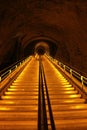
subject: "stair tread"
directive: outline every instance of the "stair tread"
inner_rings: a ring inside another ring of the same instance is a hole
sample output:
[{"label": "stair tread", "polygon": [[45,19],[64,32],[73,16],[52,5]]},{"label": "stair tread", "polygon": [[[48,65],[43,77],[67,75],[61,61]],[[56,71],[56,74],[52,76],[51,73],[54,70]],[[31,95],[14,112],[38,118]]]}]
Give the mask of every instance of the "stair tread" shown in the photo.
[{"label": "stair tread", "polygon": [[25,106],[21,105],[11,105],[13,106],[9,105],[0,105],[0,111],[19,111],[17,112],[22,111],[37,111],[38,110],[38,106],[36,105],[29,105]]},{"label": "stair tread", "polygon": [[75,119],[73,120],[55,120],[56,129],[63,130],[83,130],[81,129],[86,130],[87,130],[87,119]]},{"label": "stair tread", "polygon": [[[74,90],[74,87],[66,88],[60,88],[62,87],[58,88],[60,87],[55,88],[55,86],[53,92],[57,91],[55,90],[60,91],[70,91]],[[50,88],[47,89],[50,90]]]},{"label": "stair tread", "polygon": [[59,119],[62,120],[60,119],[64,120],[65,118],[65,120],[69,119],[73,120],[71,119],[80,119],[85,118],[83,119],[87,118],[87,113],[86,115],[87,111],[87,110],[77,110],[79,111],[75,110],[71,110],[73,111],[53,111],[53,116],[55,121],[55,119]]},{"label": "stair tread", "polygon": [[52,94],[48,96],[51,98],[49,99],[60,99],[58,98],[62,99],[60,98],[65,99],[80,98],[81,96],[81,94],[76,94],[72,95],[64,94],[63,95],[59,94]]},{"label": "stair tread", "polygon": [[56,104],[67,103],[65,104],[70,103],[70,104],[77,103],[81,103],[79,102],[84,103],[85,103],[85,99],[81,99],[79,98],[77,99],[51,99],[50,101],[53,105],[53,103]]},{"label": "stair tread", "polygon": [[[35,121],[33,120],[37,121],[38,119],[38,118],[37,114],[33,113],[35,114],[31,114],[19,115],[18,113],[14,115],[14,114],[5,115],[6,113],[2,114],[0,116],[0,121],[33,121],[31,120]],[[30,113],[31,113],[31,112],[30,111]]]},{"label": "stair tread", "polygon": [[81,110],[87,110],[87,104],[66,104],[68,105],[64,104],[66,105],[62,104],[58,104],[60,105],[54,104],[56,105],[52,105],[52,108],[53,112],[58,111],[63,111],[74,110],[78,110],[76,111]]},{"label": "stair tread", "polygon": [[63,94],[61,93],[66,94],[74,94],[74,93],[78,94],[78,91],[72,90],[60,90],[50,91],[49,89],[49,93],[50,95],[53,94]]},{"label": "stair tread", "polygon": [[0,129],[3,130],[37,130],[37,120],[30,120],[28,121],[24,120],[26,121],[22,120],[24,121],[0,121]]},{"label": "stair tread", "polygon": [[32,91],[30,92],[36,91],[37,93],[38,89],[34,88],[36,89],[33,89],[29,88],[31,89],[24,88],[20,89],[22,88],[17,88],[11,89],[13,88],[8,88],[9,93],[11,91],[17,91],[21,92],[21,91],[25,92],[29,92]]},{"label": "stair tread", "polygon": [[20,91],[22,92],[17,91],[19,92],[6,92],[3,94],[8,96],[9,94],[9,96],[12,95],[28,95],[26,96],[31,95],[33,96],[34,94],[34,96],[37,95],[38,97],[38,92],[26,92]]},{"label": "stair tread", "polygon": [[10,105],[15,105],[13,104],[18,105],[18,104],[23,105],[35,105],[33,104],[37,105],[38,104],[38,100],[36,99],[27,100],[21,99],[22,100],[16,99],[18,100],[14,99],[14,100],[9,99],[7,100],[3,99],[5,100],[0,100],[0,105],[7,105],[5,104]]},{"label": "stair tread", "polygon": [[9,96],[1,96],[1,99],[26,99],[26,100],[30,99],[28,100],[33,99],[38,99],[38,96],[37,95],[33,95],[32,97],[32,95],[26,96],[27,95],[23,96],[18,95],[14,96],[16,95],[13,95]]}]

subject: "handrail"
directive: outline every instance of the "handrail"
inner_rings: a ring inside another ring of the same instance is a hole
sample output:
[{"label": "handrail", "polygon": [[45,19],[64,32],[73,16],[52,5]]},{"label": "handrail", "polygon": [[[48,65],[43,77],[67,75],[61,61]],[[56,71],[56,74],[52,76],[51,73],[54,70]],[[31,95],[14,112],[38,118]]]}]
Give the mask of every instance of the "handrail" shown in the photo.
[{"label": "handrail", "polygon": [[[61,69],[62,67],[63,71],[67,72],[69,74],[73,77],[76,78],[82,84],[82,88],[87,93],[87,91],[85,89],[87,87],[87,77],[86,77],[80,74],[80,73],[72,69],[73,69],[68,66],[64,64],[63,63],[55,59],[53,59],[52,57],[47,55],[46,56],[51,62],[54,62],[55,64],[59,65]],[[85,86],[83,87],[83,86]],[[85,88],[84,88],[85,87]]]},{"label": "handrail", "polygon": [[28,58],[23,58],[23,59],[18,61],[4,69],[0,71],[0,82],[1,82],[10,74],[19,66]]},{"label": "handrail", "polygon": [[40,78],[40,72],[41,74],[40,69],[40,60],[39,63],[39,85],[37,86],[39,86],[38,99],[38,130],[41,130],[41,92],[40,81],[41,83]]},{"label": "handrail", "polygon": [[12,70],[7,71],[10,73],[6,74],[5,72],[6,75],[4,79],[2,81],[1,79],[0,86],[0,98],[7,89],[10,85],[22,71],[27,64],[28,64],[32,57],[31,56],[29,57],[22,62],[19,66],[16,66],[16,68]]},{"label": "handrail", "polygon": [[0,69],[0,74],[4,73],[4,71],[5,73],[7,69],[8,70],[17,64],[21,62],[27,58],[28,57],[26,57],[22,58],[21,60],[19,60],[16,62],[3,69],[1,71]]},{"label": "handrail", "polygon": [[53,116],[51,105],[48,91],[46,80],[44,69],[43,64],[42,65],[43,70],[42,68],[44,81],[46,92],[47,100],[49,112],[50,117],[51,127],[52,130],[56,130]]},{"label": "handrail", "polygon": [[39,93],[38,106],[38,130],[48,130],[47,117],[46,107],[45,96],[44,89],[43,80],[42,69],[41,58],[39,61]]},{"label": "handrail", "polygon": [[55,130],[55,125],[54,121],[53,116],[51,105],[48,91],[47,86],[45,74],[43,64],[41,60],[42,60],[40,56],[39,57],[39,88],[38,103],[38,130],[48,130],[48,125],[47,114],[46,105],[48,108],[49,115],[50,121],[50,125],[52,130]]}]

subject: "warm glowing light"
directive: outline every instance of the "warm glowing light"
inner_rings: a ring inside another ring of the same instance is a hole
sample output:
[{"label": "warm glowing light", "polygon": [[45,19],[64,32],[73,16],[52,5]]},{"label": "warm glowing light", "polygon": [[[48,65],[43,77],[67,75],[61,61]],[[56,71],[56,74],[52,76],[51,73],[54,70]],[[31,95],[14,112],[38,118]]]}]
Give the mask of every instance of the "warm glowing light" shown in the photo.
[{"label": "warm glowing light", "polygon": [[69,87],[71,88],[66,87],[68,88],[63,89],[67,91],[68,90],[74,90],[74,88]]},{"label": "warm glowing light", "polygon": [[2,99],[8,99],[12,98],[12,96],[2,96]]},{"label": "warm glowing light", "polygon": [[15,94],[17,93],[14,92],[5,92],[6,95]]},{"label": "warm glowing light", "polygon": [[0,107],[0,110],[10,110],[10,108],[6,107]]},{"label": "warm glowing light", "polygon": [[76,100],[66,100],[63,102],[68,103],[72,103]]},{"label": "warm glowing light", "polygon": [[81,97],[80,93],[79,95],[70,95],[68,96],[72,98]]},{"label": "warm glowing light", "polygon": [[87,107],[87,105],[81,104],[79,105],[72,106],[72,108],[77,109],[86,109]]},{"label": "warm glowing light", "polygon": [[76,93],[76,91],[67,91],[63,93],[69,94]]}]

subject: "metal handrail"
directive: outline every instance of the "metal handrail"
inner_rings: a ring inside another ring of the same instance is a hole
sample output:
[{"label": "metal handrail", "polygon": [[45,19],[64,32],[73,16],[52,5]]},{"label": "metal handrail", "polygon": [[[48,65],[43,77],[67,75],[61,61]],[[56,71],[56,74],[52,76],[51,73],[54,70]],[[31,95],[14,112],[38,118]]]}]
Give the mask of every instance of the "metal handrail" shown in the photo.
[{"label": "metal handrail", "polygon": [[[47,55],[45,56],[52,62],[53,62],[61,67],[64,71],[68,72],[68,73],[79,81],[82,85],[83,86],[83,84],[86,88],[87,84],[87,77],[86,77],[82,75],[78,72],[74,70],[68,66],[64,64],[63,63],[58,61],[59,60],[54,59],[51,57]],[[85,89],[83,87],[81,88]],[[87,93],[87,92],[86,91],[86,93]]]},{"label": "metal handrail", "polygon": [[47,117],[46,107],[45,96],[44,90],[43,79],[42,69],[41,58],[39,61],[39,96],[38,103],[39,101],[38,106],[38,130],[48,130]]},{"label": "metal handrail", "polygon": [[1,82],[10,74],[18,67],[28,58],[24,58],[24,59],[18,61],[4,69],[0,71],[0,82]]},{"label": "metal handrail", "polygon": [[[50,118],[51,128],[53,130],[55,130],[55,125],[54,121],[53,116],[51,105],[48,91],[46,80],[44,69],[41,59],[40,57],[39,60],[39,91],[38,106],[38,130],[48,130],[48,124],[47,115],[46,104],[48,107],[49,114]],[[44,100],[46,99],[47,101]],[[47,105],[46,103],[47,102]]]},{"label": "metal handrail", "polygon": [[51,105],[49,95],[47,86],[45,73],[44,70],[43,64],[42,63],[42,68],[44,81],[46,92],[47,101],[48,105],[49,113],[51,125],[51,129],[54,130],[56,130],[53,116]]},{"label": "metal handrail", "polygon": [[19,60],[16,62],[3,69],[1,71],[0,69],[0,74],[4,73],[5,72],[14,66],[26,59],[28,57],[26,57],[22,58],[21,60]]}]

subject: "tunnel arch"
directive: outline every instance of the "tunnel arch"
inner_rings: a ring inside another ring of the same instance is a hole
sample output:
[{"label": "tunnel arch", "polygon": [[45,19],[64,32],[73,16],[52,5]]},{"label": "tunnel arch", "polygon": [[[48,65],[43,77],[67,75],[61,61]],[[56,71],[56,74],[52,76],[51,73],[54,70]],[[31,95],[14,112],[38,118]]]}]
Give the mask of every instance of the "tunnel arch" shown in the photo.
[{"label": "tunnel arch", "polygon": [[49,50],[49,45],[45,42],[41,42],[37,43],[35,47],[35,51],[33,52],[40,54],[38,55],[43,55],[45,53],[49,54],[50,53]]},{"label": "tunnel arch", "polygon": [[[27,40],[25,44],[24,45],[24,55],[27,55],[34,54],[35,48],[37,44],[40,44],[40,47],[42,43],[42,47],[44,43],[45,44],[49,47],[46,47],[48,48],[48,52],[47,49],[45,47],[46,51],[46,52],[50,53],[50,55],[54,57],[55,56],[57,51],[58,41],[55,40],[49,37],[39,36],[41,37],[33,37]],[[43,46],[42,48],[44,48]]]}]

